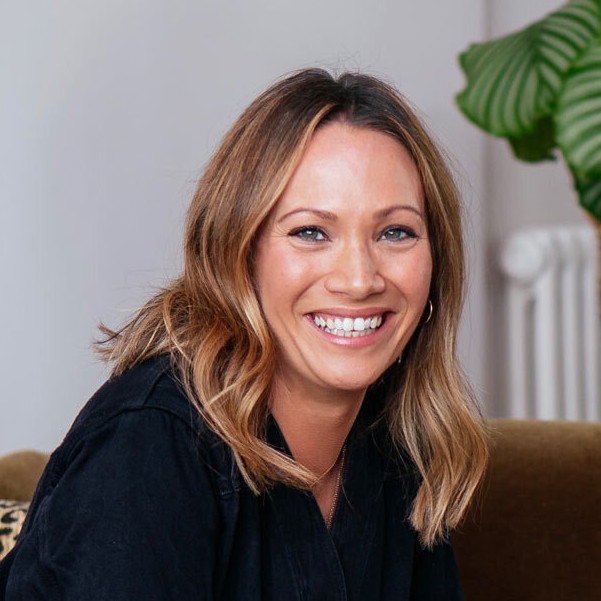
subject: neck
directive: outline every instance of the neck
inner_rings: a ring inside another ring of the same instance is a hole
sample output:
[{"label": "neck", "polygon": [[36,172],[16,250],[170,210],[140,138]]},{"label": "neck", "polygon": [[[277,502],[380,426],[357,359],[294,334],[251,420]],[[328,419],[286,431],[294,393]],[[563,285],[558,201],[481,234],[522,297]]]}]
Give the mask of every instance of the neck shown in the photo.
[{"label": "neck", "polygon": [[302,393],[280,385],[275,385],[271,396],[271,411],[278,424],[295,459],[318,477],[324,475],[339,458],[341,450],[360,409],[364,395],[364,391],[350,393],[343,391],[334,395],[328,394]]}]

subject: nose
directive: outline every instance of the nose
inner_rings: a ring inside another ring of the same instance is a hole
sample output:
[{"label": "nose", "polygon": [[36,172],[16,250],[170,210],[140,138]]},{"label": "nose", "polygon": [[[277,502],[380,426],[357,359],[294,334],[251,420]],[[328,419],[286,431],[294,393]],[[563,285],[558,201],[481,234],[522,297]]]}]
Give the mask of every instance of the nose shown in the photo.
[{"label": "nose", "polygon": [[332,262],[331,268],[325,281],[326,290],[336,294],[343,294],[354,299],[361,299],[384,291],[385,281],[379,270],[379,264],[374,252],[367,243],[355,241],[339,247]]}]

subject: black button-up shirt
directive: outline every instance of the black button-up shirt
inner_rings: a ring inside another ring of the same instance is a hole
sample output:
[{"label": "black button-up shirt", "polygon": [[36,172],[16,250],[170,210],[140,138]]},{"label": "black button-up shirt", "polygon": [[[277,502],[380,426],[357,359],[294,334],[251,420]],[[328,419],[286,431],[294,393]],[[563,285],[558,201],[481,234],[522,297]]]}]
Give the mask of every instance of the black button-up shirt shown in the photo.
[{"label": "black button-up shirt", "polygon": [[[227,446],[200,420],[171,373],[168,360],[161,358],[146,362],[104,385],[83,409],[60,447],[55,451],[42,478],[17,545],[0,565],[0,601],[121,601],[130,600],[317,601],[455,601],[463,599],[451,546],[442,542],[430,550],[423,550],[406,518],[417,486],[410,468],[387,458],[389,453],[363,410],[349,437],[343,482],[331,530],[327,528],[312,493],[278,485],[263,495],[254,495],[242,480]],[[286,444],[274,420],[269,421],[268,441],[287,452]]]}]

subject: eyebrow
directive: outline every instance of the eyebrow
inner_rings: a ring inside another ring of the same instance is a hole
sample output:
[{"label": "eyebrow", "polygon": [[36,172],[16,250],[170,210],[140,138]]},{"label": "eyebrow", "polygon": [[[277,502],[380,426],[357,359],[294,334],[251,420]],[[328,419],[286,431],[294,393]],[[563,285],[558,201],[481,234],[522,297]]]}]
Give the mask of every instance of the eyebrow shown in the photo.
[{"label": "eyebrow", "polygon": [[[327,221],[337,221],[337,214],[324,210],[300,207],[289,212],[280,217],[277,221],[279,223],[294,215],[301,213],[309,213]],[[381,219],[385,218],[396,211],[401,211],[408,210],[416,214],[423,220],[424,217],[421,211],[417,208],[411,205],[394,205],[378,211],[375,215],[376,218]]]}]

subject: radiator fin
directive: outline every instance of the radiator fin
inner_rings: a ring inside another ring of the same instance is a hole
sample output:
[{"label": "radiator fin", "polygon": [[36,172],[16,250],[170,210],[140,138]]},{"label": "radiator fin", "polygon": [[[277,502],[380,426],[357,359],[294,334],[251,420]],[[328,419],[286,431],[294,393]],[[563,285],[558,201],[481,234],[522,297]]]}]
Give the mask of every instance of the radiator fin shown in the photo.
[{"label": "radiator fin", "polygon": [[597,285],[598,262],[596,233],[587,225],[522,229],[507,240],[500,255],[500,264],[504,279],[506,316],[506,363],[508,371],[508,414],[514,418],[560,419],[592,421],[600,420],[600,352],[599,303]]}]

